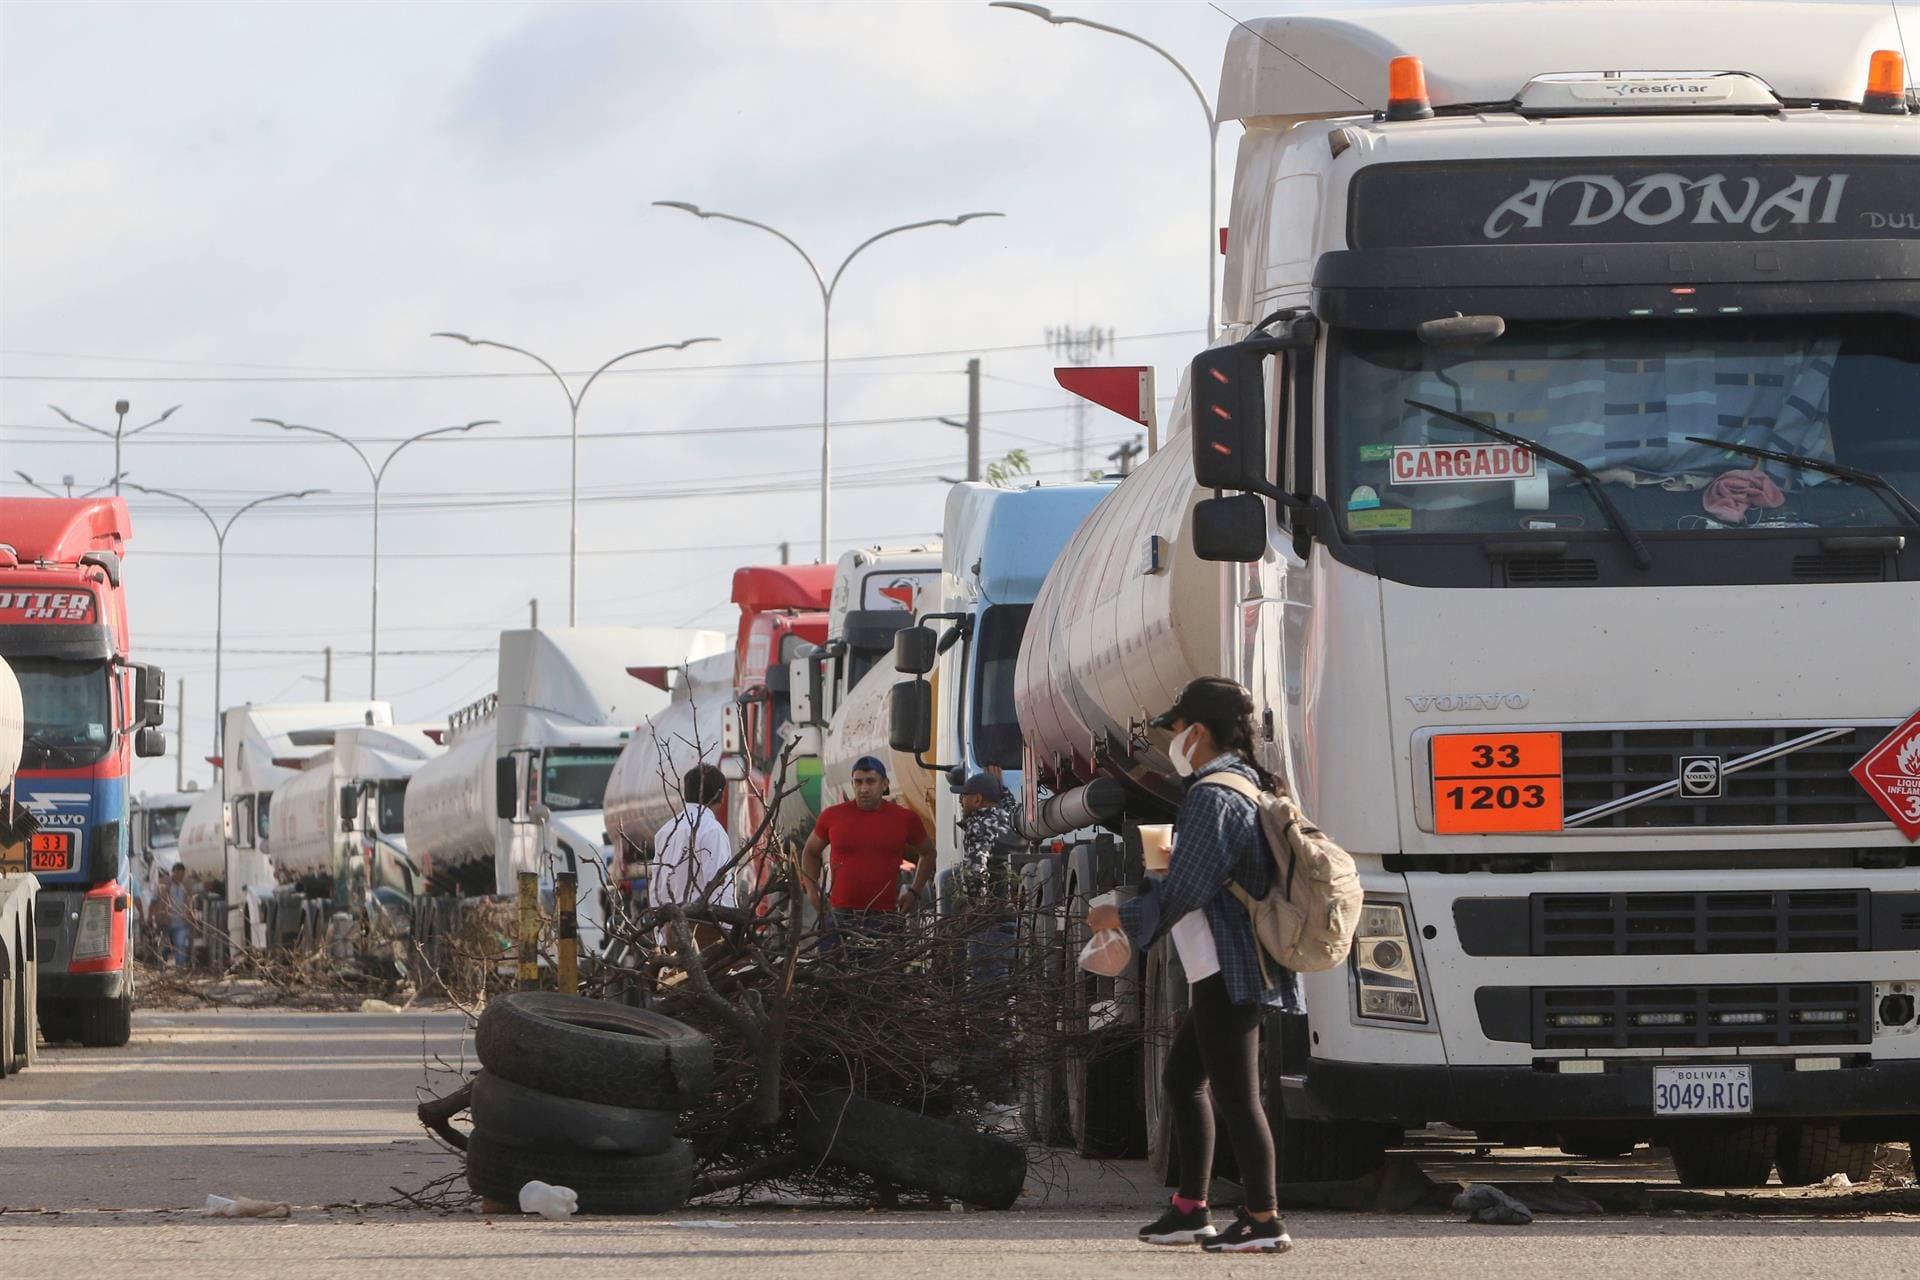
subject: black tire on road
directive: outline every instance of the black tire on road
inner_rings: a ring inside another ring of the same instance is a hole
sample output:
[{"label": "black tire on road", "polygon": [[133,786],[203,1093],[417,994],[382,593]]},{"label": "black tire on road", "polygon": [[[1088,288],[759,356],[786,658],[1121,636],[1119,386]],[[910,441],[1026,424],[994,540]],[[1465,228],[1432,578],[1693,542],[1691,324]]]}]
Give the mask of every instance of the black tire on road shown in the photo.
[{"label": "black tire on road", "polygon": [[123,1047],[130,1041],[134,997],[132,976],[129,972],[122,996],[107,998],[89,998],[78,1003],[77,1032],[75,1036],[84,1047]]},{"label": "black tire on road", "polygon": [[1839,1122],[1782,1124],[1778,1131],[1776,1161],[1783,1186],[1804,1186],[1816,1184],[1835,1174],[1843,1173],[1855,1184],[1868,1180],[1873,1172],[1876,1143],[1842,1141]]},{"label": "black tire on road", "polygon": [[677,1112],[704,1097],[713,1073],[713,1047],[707,1036],[665,1015],[607,1002],[548,992],[519,992],[493,1000],[479,1018],[475,1048],[488,1073],[549,1094],[611,1105]]},{"label": "black tire on road", "polygon": [[77,1007],[74,1002],[67,1000],[47,1000],[41,1001],[36,1013],[41,1036],[48,1044],[59,1044],[77,1041],[79,1037],[79,1020]]},{"label": "black tire on road", "polygon": [[517,1206],[520,1189],[531,1180],[570,1188],[577,1194],[579,1211],[607,1215],[657,1214],[682,1208],[691,1192],[693,1169],[692,1149],[685,1141],[676,1141],[664,1152],[646,1156],[614,1155],[551,1148],[525,1148],[501,1143],[477,1127],[469,1138],[466,1160],[466,1180],[477,1195]]},{"label": "black tire on road", "polygon": [[802,1148],[821,1158],[830,1159],[877,1178],[991,1209],[1007,1209],[1017,1201],[1026,1181],[1026,1152],[1014,1143],[903,1109],[852,1095],[848,1090],[836,1090],[804,1099],[797,1110],[796,1136]]},{"label": "black tire on road", "polygon": [[576,1151],[639,1156],[660,1154],[673,1144],[674,1112],[622,1107],[567,1098],[526,1087],[484,1071],[473,1079],[470,1107],[474,1127],[496,1141],[518,1147],[553,1147]]},{"label": "black tire on road", "polygon": [[1771,1125],[1743,1122],[1727,1125],[1702,1125],[1672,1132],[1666,1141],[1681,1186],[1704,1188],[1747,1188],[1765,1186],[1775,1159],[1775,1130]]}]

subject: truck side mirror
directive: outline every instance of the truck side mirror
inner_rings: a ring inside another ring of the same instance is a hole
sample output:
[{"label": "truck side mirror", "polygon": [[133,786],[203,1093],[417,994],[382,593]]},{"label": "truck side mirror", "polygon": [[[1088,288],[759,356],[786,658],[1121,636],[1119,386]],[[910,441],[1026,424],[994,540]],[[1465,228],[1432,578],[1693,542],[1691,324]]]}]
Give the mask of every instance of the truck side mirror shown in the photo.
[{"label": "truck side mirror", "polygon": [[1250,563],[1261,560],[1268,547],[1267,511],[1261,498],[1252,494],[1238,494],[1233,496],[1204,499],[1195,504],[1192,516],[1192,543],[1195,555],[1202,560],[1217,562]]},{"label": "truck side mirror", "polygon": [[517,761],[512,755],[496,759],[496,818],[511,821],[517,817]]},{"label": "truck side mirror", "polygon": [[358,811],[358,789],[351,785],[344,785],[339,790],[339,815],[343,831],[351,831]]},{"label": "truck side mirror", "polygon": [[893,635],[893,655],[896,668],[903,673],[919,676],[931,672],[936,664],[938,653],[938,639],[932,629],[923,624],[902,628]]},{"label": "truck side mirror", "polygon": [[889,745],[894,751],[918,755],[930,750],[932,733],[932,691],[929,682],[917,680],[895,684],[888,693]]},{"label": "truck side mirror", "polygon": [[[165,717],[165,674],[161,668],[148,664],[136,664],[134,668],[134,700],[138,709],[138,720],[146,726],[156,728],[163,725]],[[149,754],[157,755],[164,754],[163,749]]]},{"label": "truck side mirror", "polygon": [[1263,344],[1238,344],[1206,350],[1193,360],[1191,367],[1192,456],[1195,480],[1203,488],[1248,492],[1268,483],[1266,389]]},{"label": "truck side mirror", "polygon": [[802,726],[813,726],[820,720],[821,700],[820,663],[812,652],[793,659],[788,663],[789,705],[789,717],[792,724]]},{"label": "truck side mirror", "polygon": [[136,756],[144,758],[153,758],[165,756],[167,747],[165,734],[159,729],[149,725],[138,730],[133,744]]}]

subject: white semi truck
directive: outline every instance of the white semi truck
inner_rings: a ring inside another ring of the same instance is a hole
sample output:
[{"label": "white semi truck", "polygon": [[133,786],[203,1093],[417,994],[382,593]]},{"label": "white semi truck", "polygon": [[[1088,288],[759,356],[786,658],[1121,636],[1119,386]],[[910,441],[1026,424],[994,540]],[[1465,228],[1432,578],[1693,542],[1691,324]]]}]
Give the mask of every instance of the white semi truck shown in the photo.
[{"label": "white semi truck", "polygon": [[297,775],[310,759],[331,745],[336,731],[346,726],[390,726],[392,718],[387,702],[335,702],[246,705],[224,709],[218,785],[195,798],[181,826],[177,853],[191,876],[220,885],[228,914],[223,926],[227,938],[256,947],[267,946],[270,923],[266,906],[275,899],[284,880],[274,862],[271,817],[274,791]]},{"label": "white semi truck", "polygon": [[[1688,1184],[1746,1185],[1860,1172],[1874,1141],[1920,1134],[1920,721],[1914,621],[1920,610],[1920,136],[1895,13],[1887,4],[1619,3],[1413,6],[1249,20],[1229,36],[1217,114],[1243,125],[1228,238],[1222,342],[1195,361],[1168,447],[1118,487],[1062,553],[1036,603],[1018,666],[1018,716],[1035,779],[1062,791],[1110,777],[1125,787],[1120,875],[1074,863],[1076,899],[1138,876],[1137,824],[1168,819],[1180,795],[1161,733],[1145,726],[1194,675],[1229,674],[1253,690],[1264,761],[1361,864],[1368,901],[1349,965],[1305,978],[1306,1015],[1274,1020],[1269,1079],[1284,1178],[1336,1177],[1371,1165],[1403,1129],[1435,1121],[1593,1154],[1662,1141]],[[1129,1016],[1158,1023],[1185,987],[1156,957]],[[1157,1094],[1151,1070],[1131,1098],[1083,1097],[1119,1131]]]},{"label": "white semi truck", "polygon": [[461,899],[514,894],[519,872],[536,872],[549,901],[558,872],[576,875],[581,954],[595,955],[603,943],[606,890],[614,875],[602,798],[616,761],[635,725],[667,705],[669,694],[640,677],[653,669],[673,669],[727,649],[726,636],[714,631],[635,627],[510,630],[500,633],[498,692],[449,717],[448,751],[419,769],[406,793],[404,813],[410,849],[428,867],[435,919],[426,923],[426,934],[448,935]]},{"label": "white semi truck", "polygon": [[4,658],[0,658],[0,1078],[30,1065],[35,1057],[35,1026],[37,967],[34,961],[34,912],[38,885],[27,856],[5,857],[27,854],[38,822],[27,808],[15,801],[14,784],[24,742],[24,705],[18,680]]},{"label": "white semi truck", "polygon": [[653,835],[683,809],[680,793],[683,774],[700,763],[714,764],[719,758],[726,708],[735,701],[735,655],[724,651],[689,663],[672,676],[669,705],[642,720],[618,756],[605,791],[606,828],[623,863],[645,863],[651,859]]},{"label": "white semi truck", "polygon": [[[346,725],[333,733],[331,745],[307,761],[301,771],[274,790],[269,818],[269,834],[273,860],[280,877],[292,883],[281,894],[324,906],[326,932],[335,933],[331,917],[345,916],[348,936],[378,947],[407,937],[414,898],[424,887],[425,875],[409,853],[404,824],[404,800],[412,775],[442,751],[440,725]],[[288,911],[279,935],[286,938],[296,921]]]}]

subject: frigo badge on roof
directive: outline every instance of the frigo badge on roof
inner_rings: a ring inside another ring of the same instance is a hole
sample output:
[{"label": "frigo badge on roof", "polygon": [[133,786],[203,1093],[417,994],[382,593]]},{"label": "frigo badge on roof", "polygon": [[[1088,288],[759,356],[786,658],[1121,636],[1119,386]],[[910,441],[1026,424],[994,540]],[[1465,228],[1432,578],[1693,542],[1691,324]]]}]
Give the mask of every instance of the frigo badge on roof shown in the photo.
[{"label": "frigo badge on roof", "polygon": [[1513,692],[1497,693],[1435,695],[1406,695],[1415,713],[1473,711],[1522,710],[1530,704],[1529,695]]},{"label": "frigo badge on roof", "polygon": [[1495,241],[1518,229],[1542,229],[1550,213],[1566,209],[1572,199],[1553,200],[1557,192],[1579,193],[1578,203],[1564,225],[1571,227],[1600,226],[1622,218],[1641,226],[1657,226],[1684,220],[1693,224],[1742,227],[1760,236],[1782,227],[1836,224],[1850,174],[1792,175],[1778,188],[1765,192],[1758,176],[1730,180],[1722,173],[1696,177],[1664,171],[1625,181],[1607,174],[1578,174],[1555,179],[1534,178],[1494,208],[1483,225],[1484,238]]}]

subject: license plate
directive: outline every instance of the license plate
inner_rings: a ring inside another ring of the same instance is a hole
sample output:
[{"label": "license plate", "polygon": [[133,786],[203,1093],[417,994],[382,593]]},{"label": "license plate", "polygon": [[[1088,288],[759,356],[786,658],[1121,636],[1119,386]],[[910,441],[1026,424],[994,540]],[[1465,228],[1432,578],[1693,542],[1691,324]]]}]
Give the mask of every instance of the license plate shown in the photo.
[{"label": "license plate", "polygon": [[1751,1067],[1743,1066],[1659,1067],[1654,1068],[1653,1093],[1654,1115],[1702,1115],[1751,1114],[1752,1108]]}]

